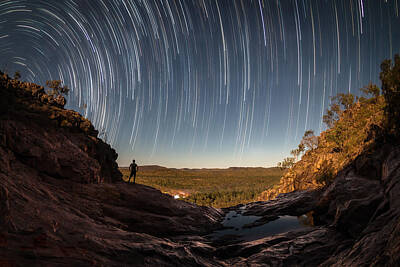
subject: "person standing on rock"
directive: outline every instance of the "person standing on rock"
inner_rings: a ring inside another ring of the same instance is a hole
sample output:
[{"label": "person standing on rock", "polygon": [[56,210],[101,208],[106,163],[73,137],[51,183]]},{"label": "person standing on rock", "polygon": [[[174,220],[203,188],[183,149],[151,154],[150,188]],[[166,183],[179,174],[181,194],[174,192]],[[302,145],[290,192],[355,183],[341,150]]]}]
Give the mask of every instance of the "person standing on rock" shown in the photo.
[{"label": "person standing on rock", "polygon": [[130,172],[129,181],[128,180],[129,184],[132,176],[134,177],[134,179],[133,183],[135,184],[136,174],[138,170],[139,169],[137,163],[136,165],[135,160],[133,160],[129,167]]}]

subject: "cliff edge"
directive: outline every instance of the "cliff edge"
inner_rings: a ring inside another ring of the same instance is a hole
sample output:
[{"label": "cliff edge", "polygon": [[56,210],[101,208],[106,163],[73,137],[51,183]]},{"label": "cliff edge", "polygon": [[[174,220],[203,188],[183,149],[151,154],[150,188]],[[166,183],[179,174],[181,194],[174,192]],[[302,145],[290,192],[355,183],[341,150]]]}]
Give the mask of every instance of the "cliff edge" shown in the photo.
[{"label": "cliff edge", "polygon": [[[35,84],[18,81],[0,72],[0,260],[0,266],[19,266],[52,265],[69,266],[96,265],[104,266],[139,265],[196,265],[211,264],[210,248],[197,241],[201,234],[208,232],[217,226],[222,213],[212,208],[200,207],[181,201],[177,201],[153,188],[124,183],[116,162],[117,152],[97,137],[97,132],[89,121],[76,112],[64,109],[65,100],[62,96],[54,97],[46,94],[44,88]],[[192,249],[209,256],[203,258],[193,256]]]}]

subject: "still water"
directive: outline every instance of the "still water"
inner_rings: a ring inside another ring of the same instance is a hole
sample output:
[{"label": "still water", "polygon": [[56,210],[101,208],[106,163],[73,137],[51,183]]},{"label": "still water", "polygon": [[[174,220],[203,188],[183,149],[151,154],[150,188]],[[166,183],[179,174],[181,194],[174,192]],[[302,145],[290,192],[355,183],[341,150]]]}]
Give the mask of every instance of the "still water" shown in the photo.
[{"label": "still water", "polygon": [[239,236],[239,239],[246,241],[251,241],[281,233],[287,232],[289,231],[306,227],[310,227],[305,223],[307,219],[306,215],[298,216],[282,216],[275,220],[259,226],[248,228],[243,226],[253,223],[263,217],[257,216],[245,216],[235,211],[230,211],[225,217],[222,223],[225,227],[231,227],[227,229],[216,231],[211,236],[216,239],[226,235],[234,235]]}]

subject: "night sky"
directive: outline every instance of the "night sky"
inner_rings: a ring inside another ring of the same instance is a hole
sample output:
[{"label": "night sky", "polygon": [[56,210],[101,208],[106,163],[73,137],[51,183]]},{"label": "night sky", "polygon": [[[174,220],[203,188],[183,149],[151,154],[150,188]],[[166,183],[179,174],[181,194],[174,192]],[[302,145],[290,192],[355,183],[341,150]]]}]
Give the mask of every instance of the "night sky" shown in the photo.
[{"label": "night sky", "polygon": [[173,167],[273,166],[297,146],[305,130],[312,129],[317,133],[325,129],[322,120],[323,113],[329,105],[330,97],[340,92],[360,93],[358,89],[371,82],[379,84],[380,61],[400,52],[400,24],[398,0],[152,0],[0,0],[0,69],[6,69],[11,75],[19,69],[23,80],[44,84],[46,80],[61,79],[71,88],[67,108],[77,110],[90,119],[119,154],[118,164],[125,167],[134,157],[139,165],[154,164]]}]

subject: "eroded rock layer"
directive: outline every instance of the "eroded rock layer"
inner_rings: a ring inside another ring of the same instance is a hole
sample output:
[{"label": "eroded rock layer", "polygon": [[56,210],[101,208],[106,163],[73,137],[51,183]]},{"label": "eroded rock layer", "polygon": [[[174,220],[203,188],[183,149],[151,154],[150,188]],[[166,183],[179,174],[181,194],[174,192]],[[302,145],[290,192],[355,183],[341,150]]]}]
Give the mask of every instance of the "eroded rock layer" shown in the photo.
[{"label": "eroded rock layer", "polygon": [[[284,194],[271,201],[253,203],[246,205],[247,215],[255,215],[262,216],[258,223],[263,223],[276,219],[276,216],[312,214],[314,226],[307,228],[280,234],[250,242],[233,244],[219,248],[218,252],[232,264],[239,266],[257,266],[257,264],[275,266],[398,266],[400,260],[400,149],[385,145],[373,154],[362,154],[355,162],[340,172],[334,181],[329,187],[316,190],[300,191]],[[366,168],[377,171],[365,173]]]}]

